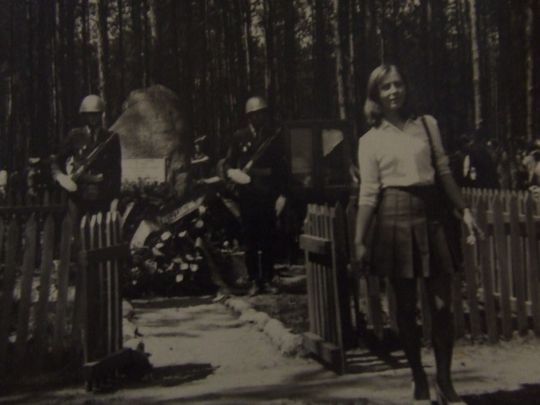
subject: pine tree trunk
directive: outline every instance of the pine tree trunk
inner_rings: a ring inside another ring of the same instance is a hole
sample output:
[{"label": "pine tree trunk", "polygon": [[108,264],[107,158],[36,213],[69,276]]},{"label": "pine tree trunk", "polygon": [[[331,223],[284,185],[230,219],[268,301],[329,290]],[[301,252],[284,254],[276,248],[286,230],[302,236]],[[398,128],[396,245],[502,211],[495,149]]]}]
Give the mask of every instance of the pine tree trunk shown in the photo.
[{"label": "pine tree trunk", "polygon": [[60,40],[62,36],[61,32],[63,25],[63,6],[62,2],[56,2],[54,9],[54,32],[51,38],[51,48],[52,52],[51,63],[52,67],[51,84],[51,104],[53,124],[53,137],[56,138],[58,133],[64,132],[64,128],[60,128],[60,122],[63,122],[62,115],[63,115],[62,100],[63,96],[62,91],[62,66],[64,50]]},{"label": "pine tree trunk", "polygon": [[118,41],[118,51],[117,58],[119,70],[119,91],[122,98],[126,97],[125,96],[125,65],[124,61],[125,57],[124,52],[124,17],[123,19],[124,11],[123,6],[124,8],[123,0],[117,0],[117,9]]},{"label": "pine tree trunk", "polygon": [[480,60],[477,27],[476,0],[469,0],[470,37],[470,46],[472,66],[472,78],[474,102],[474,125],[476,129],[480,128],[482,121],[482,111],[480,67]]},{"label": "pine tree trunk", "polygon": [[534,0],[529,0],[526,11],[526,70],[526,135],[528,141],[532,141],[534,136],[534,77],[534,56],[533,52],[534,42],[533,36],[534,28]]},{"label": "pine tree trunk", "polygon": [[[507,0],[499,0],[497,6],[497,19],[499,43],[498,68],[498,77],[497,102],[498,109],[497,112],[499,131],[504,143],[510,140],[511,117],[509,103],[510,91],[507,78],[511,75],[509,66],[510,62],[510,51],[511,47],[510,34],[510,8]],[[509,142],[510,146],[513,145],[513,142]]]},{"label": "pine tree trunk", "polygon": [[296,33],[297,19],[297,10],[293,2],[285,2],[284,20],[283,55],[283,69],[282,71],[284,76],[282,89],[283,109],[284,118],[290,118],[297,117],[298,112],[297,91],[298,80],[297,79],[298,74],[297,61],[298,57]]},{"label": "pine tree trunk", "polygon": [[247,85],[247,92],[251,94],[253,87],[254,83],[253,72],[252,65],[253,67],[253,48],[251,32],[252,16],[252,7],[251,0],[245,0],[240,3],[243,5],[244,12],[243,15],[243,33],[245,56],[246,71]]},{"label": "pine tree trunk", "polygon": [[276,97],[275,69],[274,58],[275,58],[274,39],[274,11],[275,3],[272,3],[271,0],[263,0],[263,5],[264,9],[263,13],[265,22],[264,24],[265,56],[265,89],[270,106],[274,106]]},{"label": "pine tree trunk", "polygon": [[65,56],[62,63],[63,81],[63,121],[61,124],[61,130],[59,134],[60,139],[64,136],[68,128],[72,126],[77,113],[73,106],[77,102],[78,90],[79,86],[75,79],[75,71],[74,67],[77,63],[75,55],[75,9],[78,3],[68,1],[64,3],[64,19],[63,26],[64,26],[62,42],[65,52]]},{"label": "pine tree trunk", "polygon": [[333,13],[332,24],[334,44],[334,51],[336,68],[335,70],[336,74],[337,94],[338,114],[340,119],[346,119],[346,103],[343,64],[343,59],[341,43],[340,26],[340,0],[332,0]]},{"label": "pine tree trunk", "polygon": [[325,81],[327,80],[326,73],[325,43],[324,16],[324,4],[323,0],[315,0],[313,14],[314,12],[313,64],[314,76],[313,90],[314,98],[313,103],[315,116],[323,118],[328,118],[328,94],[326,91]]},{"label": "pine tree trunk", "polygon": [[82,68],[84,73],[83,78],[84,84],[84,88],[85,92],[90,93],[92,86],[90,62],[89,58],[90,50],[90,11],[89,0],[82,0],[81,6],[82,8],[82,39],[83,45],[82,60],[83,65]]},{"label": "pine tree trunk", "polygon": [[133,52],[134,52],[132,65],[133,77],[133,82],[130,87],[132,89],[140,88],[143,84],[143,65],[144,61],[143,56],[143,42],[141,16],[141,0],[131,0],[131,20],[133,36]]},{"label": "pine tree trunk", "polygon": [[532,104],[533,118],[533,133],[538,137],[540,137],[540,114],[537,112],[540,111],[540,99],[539,95],[540,91],[540,41],[537,40],[540,38],[540,0],[532,0],[531,6],[533,17],[532,38],[537,39],[532,42],[532,50],[531,48],[532,56],[533,78],[532,84],[534,93],[533,94]]},{"label": "pine tree trunk", "polygon": [[111,106],[112,101],[110,98],[109,83],[109,73],[108,69],[109,59],[109,49],[108,26],[107,18],[108,16],[108,4],[107,0],[98,0],[98,8],[97,12],[98,16],[97,39],[98,63],[99,91],[105,101],[106,109],[104,117],[105,126],[109,125]]}]

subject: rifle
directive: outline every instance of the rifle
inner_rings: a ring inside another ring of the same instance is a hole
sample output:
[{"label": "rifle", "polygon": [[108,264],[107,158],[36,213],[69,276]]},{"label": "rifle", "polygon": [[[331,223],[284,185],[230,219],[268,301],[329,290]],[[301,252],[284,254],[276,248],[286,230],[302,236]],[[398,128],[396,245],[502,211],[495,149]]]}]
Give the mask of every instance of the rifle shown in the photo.
[{"label": "rifle", "polygon": [[234,190],[230,191],[236,191],[236,186],[240,184],[248,184],[251,180],[249,173],[254,164],[261,158],[272,143],[278,136],[282,128],[279,128],[274,134],[266,139],[259,145],[257,149],[254,153],[249,161],[241,168],[236,170],[233,174],[229,173],[227,175],[229,179],[229,184]]},{"label": "rifle", "polygon": [[92,164],[99,156],[105,148],[118,134],[112,131],[111,133],[104,141],[100,143],[89,153],[81,158],[77,158],[76,156],[70,156],[66,161],[66,174],[60,173],[55,176],[55,180],[64,188],[68,191],[73,192],[77,190],[76,180],[78,180],[89,168]]},{"label": "rifle", "polygon": [[[107,138],[102,142],[97,145],[91,152],[80,159],[77,159],[73,156],[69,158],[66,164],[66,172],[73,180],[77,180],[80,176],[86,172],[91,165],[105,148],[118,134],[112,131],[108,138]],[[71,162],[68,161],[72,158]]]}]

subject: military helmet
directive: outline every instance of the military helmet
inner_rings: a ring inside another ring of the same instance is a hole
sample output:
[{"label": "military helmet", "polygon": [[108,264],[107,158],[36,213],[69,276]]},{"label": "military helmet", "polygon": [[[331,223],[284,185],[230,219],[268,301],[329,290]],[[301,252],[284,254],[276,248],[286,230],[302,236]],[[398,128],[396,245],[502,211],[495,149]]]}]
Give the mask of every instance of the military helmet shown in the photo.
[{"label": "military helmet", "polygon": [[79,113],[96,113],[103,112],[105,107],[104,102],[100,96],[92,94],[85,97],[82,101],[79,109]]},{"label": "military helmet", "polygon": [[245,113],[247,114],[251,113],[268,108],[268,105],[265,99],[261,97],[257,96],[248,99],[246,103],[245,109]]}]

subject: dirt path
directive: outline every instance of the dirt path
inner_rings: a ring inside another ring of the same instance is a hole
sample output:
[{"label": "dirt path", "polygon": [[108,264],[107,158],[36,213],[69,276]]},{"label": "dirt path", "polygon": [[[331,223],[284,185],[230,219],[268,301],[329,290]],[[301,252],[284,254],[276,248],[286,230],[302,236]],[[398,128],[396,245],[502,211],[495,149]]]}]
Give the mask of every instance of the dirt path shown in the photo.
[{"label": "dirt path", "polygon": [[[1,403],[76,403],[144,403],[247,404],[260,403],[275,404],[410,404],[409,374],[399,351],[392,354],[393,364],[385,363],[368,352],[358,351],[355,361],[357,372],[338,377],[310,359],[283,357],[264,334],[259,331],[251,324],[239,321],[238,317],[221,304],[215,304],[209,300],[177,299],[135,303],[137,324],[154,368],[152,380],[124,385],[112,393],[88,394],[80,387],[51,391],[27,393],[0,398]],[[534,338],[519,339],[495,346],[458,345],[455,358],[455,372],[456,384],[470,404],[533,404],[540,395],[540,388],[536,385],[521,387],[522,383],[537,384],[540,373],[540,342]],[[433,376],[432,357],[426,349],[425,360],[429,374]],[[500,389],[508,392],[495,394]]]}]

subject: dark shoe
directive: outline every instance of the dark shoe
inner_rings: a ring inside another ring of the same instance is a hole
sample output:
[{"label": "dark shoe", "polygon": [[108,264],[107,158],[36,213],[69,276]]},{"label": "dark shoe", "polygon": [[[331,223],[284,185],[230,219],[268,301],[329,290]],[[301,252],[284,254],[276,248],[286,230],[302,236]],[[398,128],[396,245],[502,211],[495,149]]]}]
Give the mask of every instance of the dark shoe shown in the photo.
[{"label": "dark shoe", "polygon": [[263,291],[269,294],[277,294],[279,293],[279,289],[275,286],[271,284],[265,284],[263,287]]},{"label": "dark shoe", "polygon": [[431,405],[431,400],[428,391],[428,397],[424,399],[417,399],[416,396],[416,387],[414,382],[412,382],[412,387],[413,405]]},{"label": "dark shoe", "polygon": [[261,292],[261,288],[255,283],[253,283],[250,288],[248,294],[251,297],[257,295]]},{"label": "dark shoe", "polygon": [[435,384],[435,385],[437,400],[439,405],[466,405],[466,403],[456,394],[455,393],[454,398],[449,398],[448,394],[445,394],[438,383]]},{"label": "dark shoe", "polygon": [[214,297],[212,301],[215,303],[221,302],[224,301],[229,298],[229,294],[222,292],[218,291],[218,292],[215,297]]}]

